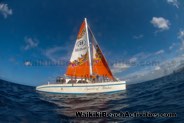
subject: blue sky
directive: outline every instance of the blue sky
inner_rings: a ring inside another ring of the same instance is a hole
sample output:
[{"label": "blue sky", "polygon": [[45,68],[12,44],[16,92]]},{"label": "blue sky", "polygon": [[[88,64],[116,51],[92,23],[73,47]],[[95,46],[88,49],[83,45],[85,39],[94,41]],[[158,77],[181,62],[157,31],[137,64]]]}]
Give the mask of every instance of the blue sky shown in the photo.
[{"label": "blue sky", "polygon": [[[69,60],[80,25],[86,16],[90,26],[107,59],[114,74],[119,78],[124,79],[130,82],[138,82],[156,78],[172,72],[183,60],[184,40],[184,2],[181,0],[109,0],[102,1],[96,0],[91,1],[87,0],[56,0],[52,1],[48,0],[21,0],[17,1],[7,0],[2,0],[0,3],[0,57],[0,78],[21,84],[32,85],[38,85],[53,81],[56,77],[65,73],[66,67],[66,63],[65,62]],[[36,61],[40,61],[55,62],[59,60],[65,63],[61,66],[54,66],[48,65],[38,66],[32,65]]]}]

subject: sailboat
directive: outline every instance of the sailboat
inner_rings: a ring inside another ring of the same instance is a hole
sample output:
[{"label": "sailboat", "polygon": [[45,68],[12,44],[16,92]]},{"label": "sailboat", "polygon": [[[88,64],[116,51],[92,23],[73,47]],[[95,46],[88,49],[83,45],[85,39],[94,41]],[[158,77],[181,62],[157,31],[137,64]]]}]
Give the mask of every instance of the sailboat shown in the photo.
[{"label": "sailboat", "polygon": [[63,94],[79,94],[100,93],[108,93],[126,90],[126,82],[115,78],[111,71],[109,67],[106,59],[102,52],[98,43],[90,27],[87,22],[87,19],[85,18],[80,28],[71,57],[70,61],[65,74],[64,73],[64,77],[61,77],[57,78],[55,83],[38,86],[36,88],[37,91],[42,92],[54,93]]}]

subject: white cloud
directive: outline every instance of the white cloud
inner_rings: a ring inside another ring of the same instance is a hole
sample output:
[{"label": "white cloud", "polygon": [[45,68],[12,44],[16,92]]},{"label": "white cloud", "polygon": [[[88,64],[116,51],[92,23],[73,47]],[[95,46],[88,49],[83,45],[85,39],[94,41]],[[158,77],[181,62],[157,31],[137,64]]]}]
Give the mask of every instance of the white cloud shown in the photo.
[{"label": "white cloud", "polygon": [[160,29],[160,31],[168,30],[170,25],[170,24],[169,20],[166,19],[162,17],[153,17],[151,21],[151,22],[153,25],[155,27]]},{"label": "white cloud", "polygon": [[133,36],[133,39],[140,39],[144,37],[144,35],[142,34],[138,35]]},{"label": "white cloud", "polygon": [[167,0],[168,3],[175,6],[175,7],[179,8],[179,2],[176,0]]},{"label": "white cloud", "polygon": [[[170,45],[169,49],[176,49],[176,51],[169,54],[166,54],[166,51],[162,49],[155,52],[150,55],[150,57],[146,57],[145,61],[146,60],[157,60],[158,57],[156,57],[156,55],[161,54],[163,54],[167,56],[169,55],[169,57],[165,57],[161,58],[161,56],[158,60],[159,60],[157,64],[153,64],[152,66],[131,67],[129,72],[123,72],[119,78],[122,79],[127,80],[127,83],[131,84],[151,80],[165,76],[170,74],[184,67],[184,29],[181,29],[178,34],[178,39],[182,40],[181,41],[181,43],[176,43],[176,42],[171,45]],[[135,57],[139,60],[138,61],[143,60],[145,60],[141,58],[142,54],[144,57],[144,53],[140,53]],[[183,50],[178,50],[181,48],[183,48]],[[131,57],[134,59],[135,55],[134,57]],[[183,42],[183,46],[182,44]],[[134,70],[136,71],[133,71]]]},{"label": "white cloud", "polygon": [[26,66],[32,66],[32,63],[29,61],[25,61],[24,64]]},{"label": "white cloud", "polygon": [[[139,60],[141,60],[146,59],[152,55],[153,54],[142,52],[136,54],[132,57],[137,59],[136,60],[136,61]],[[130,61],[130,60],[129,59],[129,61]]]},{"label": "white cloud", "polygon": [[143,68],[141,69],[126,75],[121,78],[127,80],[127,83],[135,83],[142,82],[152,79],[154,76],[151,74],[152,72],[151,68],[147,69],[149,68]]},{"label": "white cloud", "polygon": [[178,39],[182,40],[181,41],[181,45],[180,50],[184,50],[184,30],[180,30],[179,34],[178,35]]},{"label": "white cloud", "polygon": [[126,64],[122,63],[115,63],[117,64],[113,64],[112,71],[114,73],[119,73],[129,68],[130,66]]},{"label": "white cloud", "polygon": [[158,50],[160,51],[155,52],[155,55],[159,55],[164,53],[166,51],[162,50]]},{"label": "white cloud", "polygon": [[184,39],[184,30],[180,30],[178,38],[180,39]]},{"label": "white cloud", "polygon": [[55,62],[62,59],[67,59],[67,56],[66,55],[63,57],[60,56],[60,52],[63,51],[67,51],[67,47],[61,47],[55,46],[57,47],[50,48],[44,51],[44,55],[49,59],[54,62]]},{"label": "white cloud", "polygon": [[137,71],[122,77],[122,79],[124,79],[128,80],[128,83],[133,83],[142,82],[158,78],[163,77],[163,76],[168,75],[172,73],[173,73],[173,71],[178,69],[182,67],[184,63],[184,59],[182,55],[178,56],[177,56],[173,58],[172,58],[162,61],[159,65],[150,67],[148,67],[138,70]]},{"label": "white cloud", "polygon": [[180,49],[180,50],[184,50],[184,41],[180,42],[182,43]]},{"label": "white cloud", "polygon": [[4,17],[5,18],[9,17],[8,16],[8,15],[12,15],[13,13],[12,9],[9,9],[8,5],[6,4],[0,3],[0,12]]},{"label": "white cloud", "polygon": [[158,65],[157,67],[156,65],[155,70],[160,70],[161,69]]},{"label": "white cloud", "polygon": [[176,43],[173,43],[169,48],[169,50],[172,50],[176,45]]},{"label": "white cloud", "polygon": [[38,46],[39,42],[37,39],[27,38],[27,37],[24,39],[26,44],[24,47],[24,50],[28,50],[34,48]]},{"label": "white cloud", "polygon": [[129,58],[129,62],[136,62],[138,60],[136,59],[138,58],[134,57],[130,59]]}]

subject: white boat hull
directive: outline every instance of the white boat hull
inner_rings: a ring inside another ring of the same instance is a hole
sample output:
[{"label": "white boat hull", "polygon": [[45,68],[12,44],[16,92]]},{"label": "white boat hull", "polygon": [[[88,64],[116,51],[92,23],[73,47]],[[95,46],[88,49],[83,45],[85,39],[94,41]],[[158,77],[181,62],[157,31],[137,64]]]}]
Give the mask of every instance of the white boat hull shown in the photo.
[{"label": "white boat hull", "polygon": [[44,85],[36,87],[37,92],[38,91],[51,93],[66,94],[81,94],[98,93],[108,93],[115,92],[119,91],[126,90],[126,82],[124,81],[120,81],[116,82],[111,82],[95,83],[90,83],[84,84],[80,83],[74,84],[52,84]]}]

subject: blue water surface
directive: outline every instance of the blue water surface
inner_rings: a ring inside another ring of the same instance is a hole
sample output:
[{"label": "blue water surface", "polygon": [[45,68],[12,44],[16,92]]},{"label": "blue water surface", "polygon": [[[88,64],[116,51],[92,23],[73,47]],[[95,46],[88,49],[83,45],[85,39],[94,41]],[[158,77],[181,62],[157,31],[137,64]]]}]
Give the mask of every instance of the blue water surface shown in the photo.
[{"label": "blue water surface", "polygon": [[[110,122],[135,123],[155,123],[159,122],[168,123],[183,123],[184,121],[184,75],[180,73],[176,74],[165,77],[147,82],[140,83],[132,85],[127,85],[127,90],[118,93],[106,94],[98,94],[76,95],[71,95],[49,94],[39,93],[35,91],[35,87],[20,85],[1,80],[0,81],[0,123],[52,123],[75,122]],[[79,118],[75,117],[76,113],[81,111],[86,112],[92,111],[91,112],[95,111],[99,112],[104,111],[108,113],[114,113],[125,112],[127,111],[131,113],[136,112],[142,112],[167,113],[176,113],[177,117],[168,118],[170,117],[160,118],[156,117],[154,118],[138,117],[134,118],[122,117],[117,118],[113,117],[95,118]]]}]

